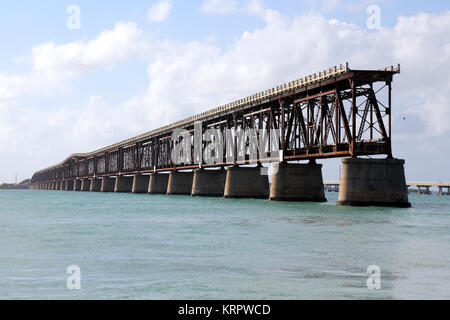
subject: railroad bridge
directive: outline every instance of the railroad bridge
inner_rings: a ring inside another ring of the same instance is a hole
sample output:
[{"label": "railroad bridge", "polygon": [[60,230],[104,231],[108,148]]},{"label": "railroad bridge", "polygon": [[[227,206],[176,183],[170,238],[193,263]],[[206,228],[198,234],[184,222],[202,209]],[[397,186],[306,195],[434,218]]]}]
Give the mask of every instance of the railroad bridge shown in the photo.
[{"label": "railroad bridge", "polygon": [[[400,73],[400,66],[374,70],[352,70],[348,63],[318,72],[252,95],[89,153],[72,154],[61,162],[35,173],[31,180],[31,189],[80,191],[185,194],[195,196],[223,196],[227,198],[247,197],[286,201],[325,201],[321,165],[316,162],[320,159],[342,157],[342,170],[338,205],[380,205],[409,207],[403,165],[405,160],[393,159],[391,141],[391,101],[393,76]],[[266,169],[269,162],[275,168],[270,185]],[[257,145],[258,152],[252,152],[254,141],[262,142]],[[218,136],[226,141],[226,147],[217,142]],[[203,156],[207,149],[215,161]],[[211,129],[217,130],[218,135],[212,136]]]}]

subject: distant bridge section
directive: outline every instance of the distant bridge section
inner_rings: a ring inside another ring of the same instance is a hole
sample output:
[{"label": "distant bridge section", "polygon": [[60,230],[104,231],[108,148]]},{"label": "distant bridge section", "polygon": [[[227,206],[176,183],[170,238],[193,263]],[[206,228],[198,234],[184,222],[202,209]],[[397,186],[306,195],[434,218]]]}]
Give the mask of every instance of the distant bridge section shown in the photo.
[{"label": "distant bridge section", "polygon": [[[417,193],[422,194],[431,194],[430,187],[437,187],[439,195],[450,195],[450,182],[406,182],[406,188],[413,187],[417,187]],[[324,184],[325,190],[331,192],[339,192],[340,181],[325,181]]]}]

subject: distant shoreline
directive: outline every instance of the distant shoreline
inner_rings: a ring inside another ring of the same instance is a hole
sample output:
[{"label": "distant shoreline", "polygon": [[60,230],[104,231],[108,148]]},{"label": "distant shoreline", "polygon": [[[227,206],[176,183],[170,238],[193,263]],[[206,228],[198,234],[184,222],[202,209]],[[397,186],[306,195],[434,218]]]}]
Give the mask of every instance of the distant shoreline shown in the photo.
[{"label": "distant shoreline", "polygon": [[30,183],[30,179],[27,179],[17,184],[11,183],[6,183],[0,184],[0,190],[18,190],[29,189]]}]

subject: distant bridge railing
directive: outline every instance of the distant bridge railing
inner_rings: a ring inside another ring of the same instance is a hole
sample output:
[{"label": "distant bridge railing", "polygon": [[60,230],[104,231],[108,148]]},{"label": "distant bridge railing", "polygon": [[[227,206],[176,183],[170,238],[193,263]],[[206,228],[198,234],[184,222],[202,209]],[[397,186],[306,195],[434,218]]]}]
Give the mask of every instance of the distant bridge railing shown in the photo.
[{"label": "distant bridge railing", "polygon": [[[450,182],[420,182],[406,181],[406,187],[408,188],[413,187],[417,187],[417,192],[420,194],[431,194],[430,187],[436,187],[440,195],[447,194],[445,195],[450,195]],[[340,182],[338,181],[324,181],[324,186],[326,191],[335,192],[339,192]]]}]

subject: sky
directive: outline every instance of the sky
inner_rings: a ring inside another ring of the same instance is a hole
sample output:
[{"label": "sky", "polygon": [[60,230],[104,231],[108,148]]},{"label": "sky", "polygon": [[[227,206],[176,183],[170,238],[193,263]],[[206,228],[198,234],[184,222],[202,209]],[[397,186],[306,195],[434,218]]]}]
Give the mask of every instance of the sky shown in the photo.
[{"label": "sky", "polygon": [[[450,13],[448,1],[364,0],[300,0],[282,1],[260,0],[150,0],[116,1],[60,0],[22,1],[2,1],[0,18],[0,183],[29,178],[36,171],[58,163],[72,153],[88,152],[226,103],[347,61],[353,69],[376,69],[401,63],[401,73],[393,78],[393,157],[405,159],[406,179],[410,181],[450,181],[450,102]],[[322,160],[324,180],[335,180],[339,178],[340,159]]]}]

